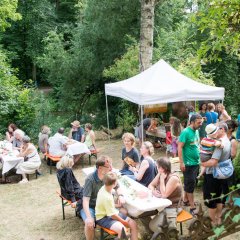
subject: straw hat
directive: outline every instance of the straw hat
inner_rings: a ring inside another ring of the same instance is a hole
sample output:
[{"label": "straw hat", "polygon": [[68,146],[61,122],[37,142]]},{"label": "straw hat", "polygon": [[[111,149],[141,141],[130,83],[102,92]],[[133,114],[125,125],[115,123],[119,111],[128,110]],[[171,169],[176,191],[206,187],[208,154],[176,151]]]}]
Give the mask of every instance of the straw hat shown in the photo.
[{"label": "straw hat", "polygon": [[80,126],[80,122],[76,120],[74,121],[70,124],[74,127],[79,128]]},{"label": "straw hat", "polygon": [[215,125],[214,124],[210,124],[206,126],[205,130],[207,134],[207,135],[211,135],[216,133],[217,132],[219,128]]}]

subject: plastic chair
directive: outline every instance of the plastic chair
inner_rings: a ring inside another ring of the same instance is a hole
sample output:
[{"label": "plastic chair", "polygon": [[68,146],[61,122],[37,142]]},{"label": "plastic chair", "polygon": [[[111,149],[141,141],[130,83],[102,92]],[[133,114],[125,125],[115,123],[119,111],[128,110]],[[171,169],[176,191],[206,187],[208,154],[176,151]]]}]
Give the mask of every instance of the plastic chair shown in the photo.
[{"label": "plastic chair", "polygon": [[180,223],[180,229],[181,235],[183,234],[183,230],[182,223],[192,219],[193,217],[190,213],[185,210],[182,210],[178,215],[176,219],[177,223]]}]

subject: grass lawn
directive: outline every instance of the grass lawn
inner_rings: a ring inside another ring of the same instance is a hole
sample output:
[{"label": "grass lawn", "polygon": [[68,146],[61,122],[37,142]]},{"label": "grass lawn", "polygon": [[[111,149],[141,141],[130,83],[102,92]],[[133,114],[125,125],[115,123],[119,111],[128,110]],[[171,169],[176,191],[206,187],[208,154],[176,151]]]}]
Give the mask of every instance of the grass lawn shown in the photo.
[{"label": "grass lawn", "polygon": [[[21,185],[16,183],[12,184],[0,184],[0,203],[1,209],[0,214],[1,218],[0,223],[0,240],[38,240],[42,239],[49,240],[80,240],[85,239],[84,234],[82,221],[78,218],[75,217],[74,210],[70,207],[65,208],[66,220],[62,220],[61,202],[55,191],[60,189],[59,188],[55,172],[55,168],[53,168],[53,174],[49,175],[49,168],[43,160],[41,168],[42,175],[37,179],[32,175],[28,184]],[[111,142],[105,141],[98,141],[98,146],[101,150],[101,154],[109,155],[113,160],[113,165],[116,169],[121,167],[121,151],[122,145],[121,140],[111,140]],[[81,164],[74,167],[74,173],[81,185],[83,185],[85,177],[81,169],[82,169]],[[202,201],[202,196],[201,189],[198,189],[196,195],[198,201]],[[165,153],[156,148],[154,159]],[[233,237],[236,239],[240,239],[240,233]],[[16,176],[11,176],[10,180],[16,180]],[[85,166],[88,167],[87,160]]]}]

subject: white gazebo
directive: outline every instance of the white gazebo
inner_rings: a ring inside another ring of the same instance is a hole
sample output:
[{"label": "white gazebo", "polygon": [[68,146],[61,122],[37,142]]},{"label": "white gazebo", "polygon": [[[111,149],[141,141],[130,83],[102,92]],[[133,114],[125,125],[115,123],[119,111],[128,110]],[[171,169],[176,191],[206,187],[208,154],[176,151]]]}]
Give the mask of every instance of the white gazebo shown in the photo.
[{"label": "white gazebo", "polygon": [[[141,118],[143,118],[143,109],[142,111],[144,105],[165,103],[185,101],[214,100],[224,100],[224,88],[211,86],[195,81],[185,76],[177,71],[167,63],[163,60],[159,60],[159,61],[146,70],[131,78],[121,81],[115,83],[105,84],[106,105],[107,109],[107,119],[108,117],[108,110],[107,95],[112,96],[119,97],[137,104],[141,106]],[[108,128],[109,126],[109,120],[108,122]]]}]

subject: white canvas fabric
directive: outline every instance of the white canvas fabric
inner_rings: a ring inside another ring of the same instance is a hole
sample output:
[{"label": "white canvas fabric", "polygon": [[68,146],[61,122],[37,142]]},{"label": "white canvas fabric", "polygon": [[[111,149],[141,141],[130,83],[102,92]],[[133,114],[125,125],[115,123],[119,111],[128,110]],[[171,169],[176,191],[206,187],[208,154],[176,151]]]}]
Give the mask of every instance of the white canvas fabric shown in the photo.
[{"label": "white canvas fabric", "polygon": [[174,102],[187,101],[210,100],[220,100],[224,99],[224,88],[220,87],[215,87],[203,84],[195,81],[189,78],[178,72],[167,63],[163,60],[160,60],[148,69],[141,73],[133,77],[126,80],[120,81],[115,83],[105,84],[105,94],[112,96],[119,97],[137,104],[142,105]]}]

